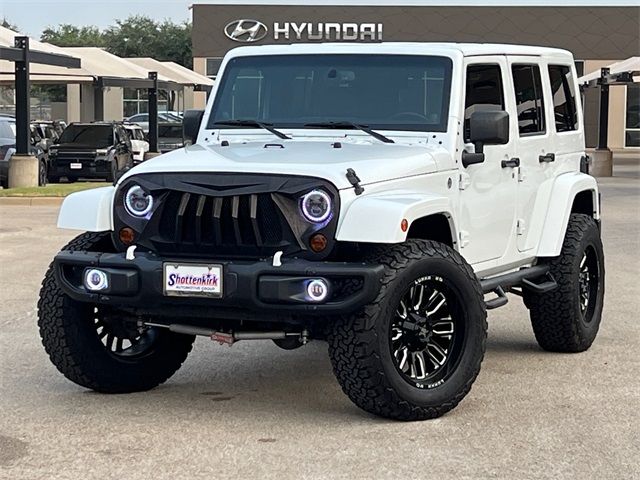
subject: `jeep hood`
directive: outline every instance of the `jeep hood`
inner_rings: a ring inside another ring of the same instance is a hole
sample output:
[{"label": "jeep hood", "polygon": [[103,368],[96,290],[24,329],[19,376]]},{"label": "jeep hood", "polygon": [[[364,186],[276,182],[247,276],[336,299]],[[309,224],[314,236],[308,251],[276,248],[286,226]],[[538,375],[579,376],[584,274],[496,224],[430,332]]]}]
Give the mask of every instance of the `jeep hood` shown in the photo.
[{"label": "jeep hood", "polygon": [[270,143],[263,141],[252,141],[225,146],[197,144],[156,157],[141,164],[129,171],[122,180],[134,174],[180,172],[228,172],[297,175],[323,178],[333,183],[338,189],[352,188],[345,175],[348,168],[353,168],[361,180],[362,185],[392,179],[431,173],[437,170],[437,156],[446,155],[445,149],[424,144],[393,144],[341,141],[341,148],[334,148],[332,139],[306,140],[288,140]]}]

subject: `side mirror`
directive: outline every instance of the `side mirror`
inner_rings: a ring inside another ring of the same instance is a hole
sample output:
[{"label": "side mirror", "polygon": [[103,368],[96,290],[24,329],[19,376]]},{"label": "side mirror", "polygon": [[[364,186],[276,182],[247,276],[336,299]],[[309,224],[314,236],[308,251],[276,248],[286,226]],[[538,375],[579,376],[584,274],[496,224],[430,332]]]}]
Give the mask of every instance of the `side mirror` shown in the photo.
[{"label": "side mirror", "polygon": [[463,152],[462,157],[462,161],[464,168],[470,165],[484,162],[485,158],[484,153],[484,145],[491,145],[506,144],[509,140],[509,116],[507,112],[502,110],[496,111],[477,111],[473,113],[470,118],[470,140],[475,146],[475,153]]},{"label": "side mirror", "polygon": [[183,139],[185,143],[195,144],[197,140],[197,137],[204,114],[204,110],[188,110],[184,112],[183,123]]}]

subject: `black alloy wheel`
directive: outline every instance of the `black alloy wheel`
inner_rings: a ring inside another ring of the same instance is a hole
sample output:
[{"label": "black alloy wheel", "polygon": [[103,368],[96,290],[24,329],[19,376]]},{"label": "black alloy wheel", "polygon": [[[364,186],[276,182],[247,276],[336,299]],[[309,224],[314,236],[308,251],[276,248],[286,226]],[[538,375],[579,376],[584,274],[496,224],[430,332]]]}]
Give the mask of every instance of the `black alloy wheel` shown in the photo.
[{"label": "black alloy wheel", "polygon": [[404,293],[390,327],[390,340],[395,366],[406,381],[415,386],[423,385],[425,381],[444,380],[455,368],[462,350],[464,335],[464,322],[459,320],[459,310],[456,297],[439,276],[426,276],[416,280]]}]

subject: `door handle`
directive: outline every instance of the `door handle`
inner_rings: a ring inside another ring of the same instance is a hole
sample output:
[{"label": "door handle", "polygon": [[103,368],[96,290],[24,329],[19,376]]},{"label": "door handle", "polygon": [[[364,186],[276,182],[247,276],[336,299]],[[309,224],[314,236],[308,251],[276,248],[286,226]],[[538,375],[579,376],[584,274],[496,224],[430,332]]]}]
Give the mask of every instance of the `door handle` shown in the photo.
[{"label": "door handle", "polygon": [[508,167],[512,168],[519,167],[520,165],[520,159],[516,157],[515,157],[508,160],[502,160],[501,164],[502,168],[508,168]]},{"label": "door handle", "polygon": [[554,162],[555,160],[555,154],[553,153],[547,153],[549,154],[539,156],[539,162],[541,163],[545,163]]}]

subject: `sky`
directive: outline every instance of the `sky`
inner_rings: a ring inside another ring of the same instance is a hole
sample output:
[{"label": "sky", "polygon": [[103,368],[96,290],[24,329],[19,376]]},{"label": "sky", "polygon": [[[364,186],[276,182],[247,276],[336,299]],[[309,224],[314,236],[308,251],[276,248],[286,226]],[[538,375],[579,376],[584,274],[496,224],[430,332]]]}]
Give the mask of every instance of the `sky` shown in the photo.
[{"label": "sky", "polygon": [[[49,26],[55,26],[64,23],[80,26],[93,25],[103,28],[113,24],[118,19],[123,19],[131,15],[144,14],[156,20],[170,19],[176,22],[191,21],[190,5],[194,3],[212,3],[206,0],[0,0],[0,18],[5,18],[11,23],[20,27],[22,33],[38,38],[43,30]],[[313,4],[340,3],[368,5],[401,3],[407,4],[456,5],[494,5],[498,4],[519,5],[545,5],[558,6],[558,0],[485,0],[481,1],[465,0],[336,0],[329,2],[306,0],[280,0],[263,3],[286,4]],[[561,4],[565,6],[575,5],[608,6],[619,5],[640,6],[640,0],[562,0]],[[216,3],[259,3],[261,0],[223,0]]]},{"label": "sky", "polygon": [[49,26],[55,26],[64,23],[80,26],[93,25],[103,28],[114,24],[115,20],[138,14],[145,15],[157,20],[169,19],[177,23],[191,20],[191,12],[188,7],[195,2],[191,0],[110,0],[106,1],[96,0],[0,0],[0,17],[6,18],[10,23],[19,27],[22,33],[39,39],[41,32]]}]

